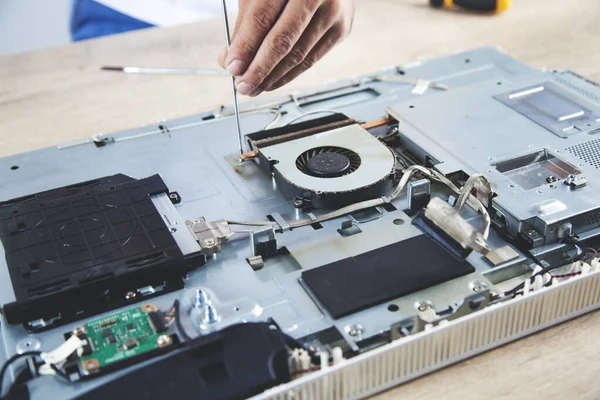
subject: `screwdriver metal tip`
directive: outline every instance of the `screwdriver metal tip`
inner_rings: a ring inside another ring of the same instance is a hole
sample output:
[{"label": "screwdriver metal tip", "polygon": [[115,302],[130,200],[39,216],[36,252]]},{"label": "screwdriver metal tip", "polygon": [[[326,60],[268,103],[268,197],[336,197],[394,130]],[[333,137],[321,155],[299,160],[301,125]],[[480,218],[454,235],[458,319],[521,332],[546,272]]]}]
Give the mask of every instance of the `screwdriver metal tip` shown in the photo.
[{"label": "screwdriver metal tip", "polygon": [[[233,98],[233,103],[236,122],[238,136],[240,156],[244,154],[243,147],[243,139],[240,121],[239,112],[237,90],[236,85],[235,78],[233,75],[231,78],[232,82]],[[222,0],[222,6],[225,26],[226,44],[228,51],[231,45],[231,41],[227,9],[226,0]]]}]

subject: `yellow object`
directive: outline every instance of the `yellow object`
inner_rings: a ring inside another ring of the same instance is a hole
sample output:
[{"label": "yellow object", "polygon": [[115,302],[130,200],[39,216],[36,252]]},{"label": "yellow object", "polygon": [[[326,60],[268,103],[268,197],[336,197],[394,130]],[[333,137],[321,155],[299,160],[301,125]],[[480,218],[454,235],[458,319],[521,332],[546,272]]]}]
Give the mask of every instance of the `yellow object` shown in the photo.
[{"label": "yellow object", "polygon": [[496,11],[497,12],[502,12],[510,8],[512,0],[497,0]]},{"label": "yellow object", "polygon": [[429,0],[431,5],[436,8],[452,8],[456,6],[470,10],[475,11],[500,13],[510,8],[512,0],[438,0]]}]

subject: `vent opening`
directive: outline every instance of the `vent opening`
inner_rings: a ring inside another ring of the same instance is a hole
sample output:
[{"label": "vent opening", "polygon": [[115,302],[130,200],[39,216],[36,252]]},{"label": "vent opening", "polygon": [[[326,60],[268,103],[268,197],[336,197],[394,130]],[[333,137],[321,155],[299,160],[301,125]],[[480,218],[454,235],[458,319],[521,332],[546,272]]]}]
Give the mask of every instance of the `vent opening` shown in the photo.
[{"label": "vent opening", "polygon": [[583,143],[566,148],[566,150],[583,161],[597,169],[600,169],[600,139],[597,139],[589,141]]}]

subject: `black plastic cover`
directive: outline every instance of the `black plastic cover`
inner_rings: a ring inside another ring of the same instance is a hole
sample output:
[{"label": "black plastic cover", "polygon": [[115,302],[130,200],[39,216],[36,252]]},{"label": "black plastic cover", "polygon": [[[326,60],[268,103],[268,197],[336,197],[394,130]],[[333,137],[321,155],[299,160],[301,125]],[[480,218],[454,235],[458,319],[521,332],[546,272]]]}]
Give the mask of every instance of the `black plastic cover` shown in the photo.
[{"label": "black plastic cover", "polygon": [[182,287],[182,277],[193,267],[202,263],[202,257],[188,263],[151,199],[153,195],[170,192],[159,175],[138,180],[119,174],[15,199],[0,203],[0,238],[5,250],[7,263],[16,301],[2,306],[9,323],[22,323],[38,319],[52,319],[59,315],[63,322],[126,305],[125,293],[148,285],[157,286],[167,283],[166,290]]},{"label": "black plastic cover", "polygon": [[303,272],[302,280],[326,310],[336,319],[343,317],[386,302],[433,286],[470,273],[475,272],[475,268],[465,260],[456,257],[423,234],[378,249]]},{"label": "black plastic cover", "polygon": [[215,333],[186,342],[186,346],[181,351],[173,352],[162,359],[140,368],[111,381],[81,396],[83,400],[101,400],[113,398],[148,399],[244,399],[260,393],[272,387],[290,381],[286,336],[270,323],[248,323],[231,326]]}]

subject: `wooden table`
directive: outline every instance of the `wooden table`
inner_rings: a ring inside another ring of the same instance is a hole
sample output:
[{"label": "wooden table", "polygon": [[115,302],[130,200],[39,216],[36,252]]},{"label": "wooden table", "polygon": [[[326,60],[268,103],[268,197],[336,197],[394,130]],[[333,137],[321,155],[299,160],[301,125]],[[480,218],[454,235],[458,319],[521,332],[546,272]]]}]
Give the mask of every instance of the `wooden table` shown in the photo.
[{"label": "wooden table", "polygon": [[[210,21],[166,29],[152,29],[31,53],[0,57],[0,156],[7,155],[146,124],[159,120],[194,114],[231,101],[230,84],[227,79],[183,76],[158,76],[130,75],[100,72],[98,67],[105,64],[122,65],[217,67],[215,60],[224,38],[220,21]],[[382,67],[443,55],[484,45],[499,45],[518,58],[536,67],[563,68],[572,69],[600,82],[600,52],[597,47],[600,36],[600,2],[587,0],[552,1],[544,0],[517,0],[509,12],[494,17],[433,10],[425,6],[426,0],[357,0],[357,15],[352,35],[313,69],[282,90],[287,91],[333,80],[374,71]],[[600,313],[593,313],[448,368],[385,393],[379,398],[454,399],[508,398],[583,399],[600,399],[600,386],[597,381],[600,368]],[[0,159],[0,174],[10,166]]]}]

